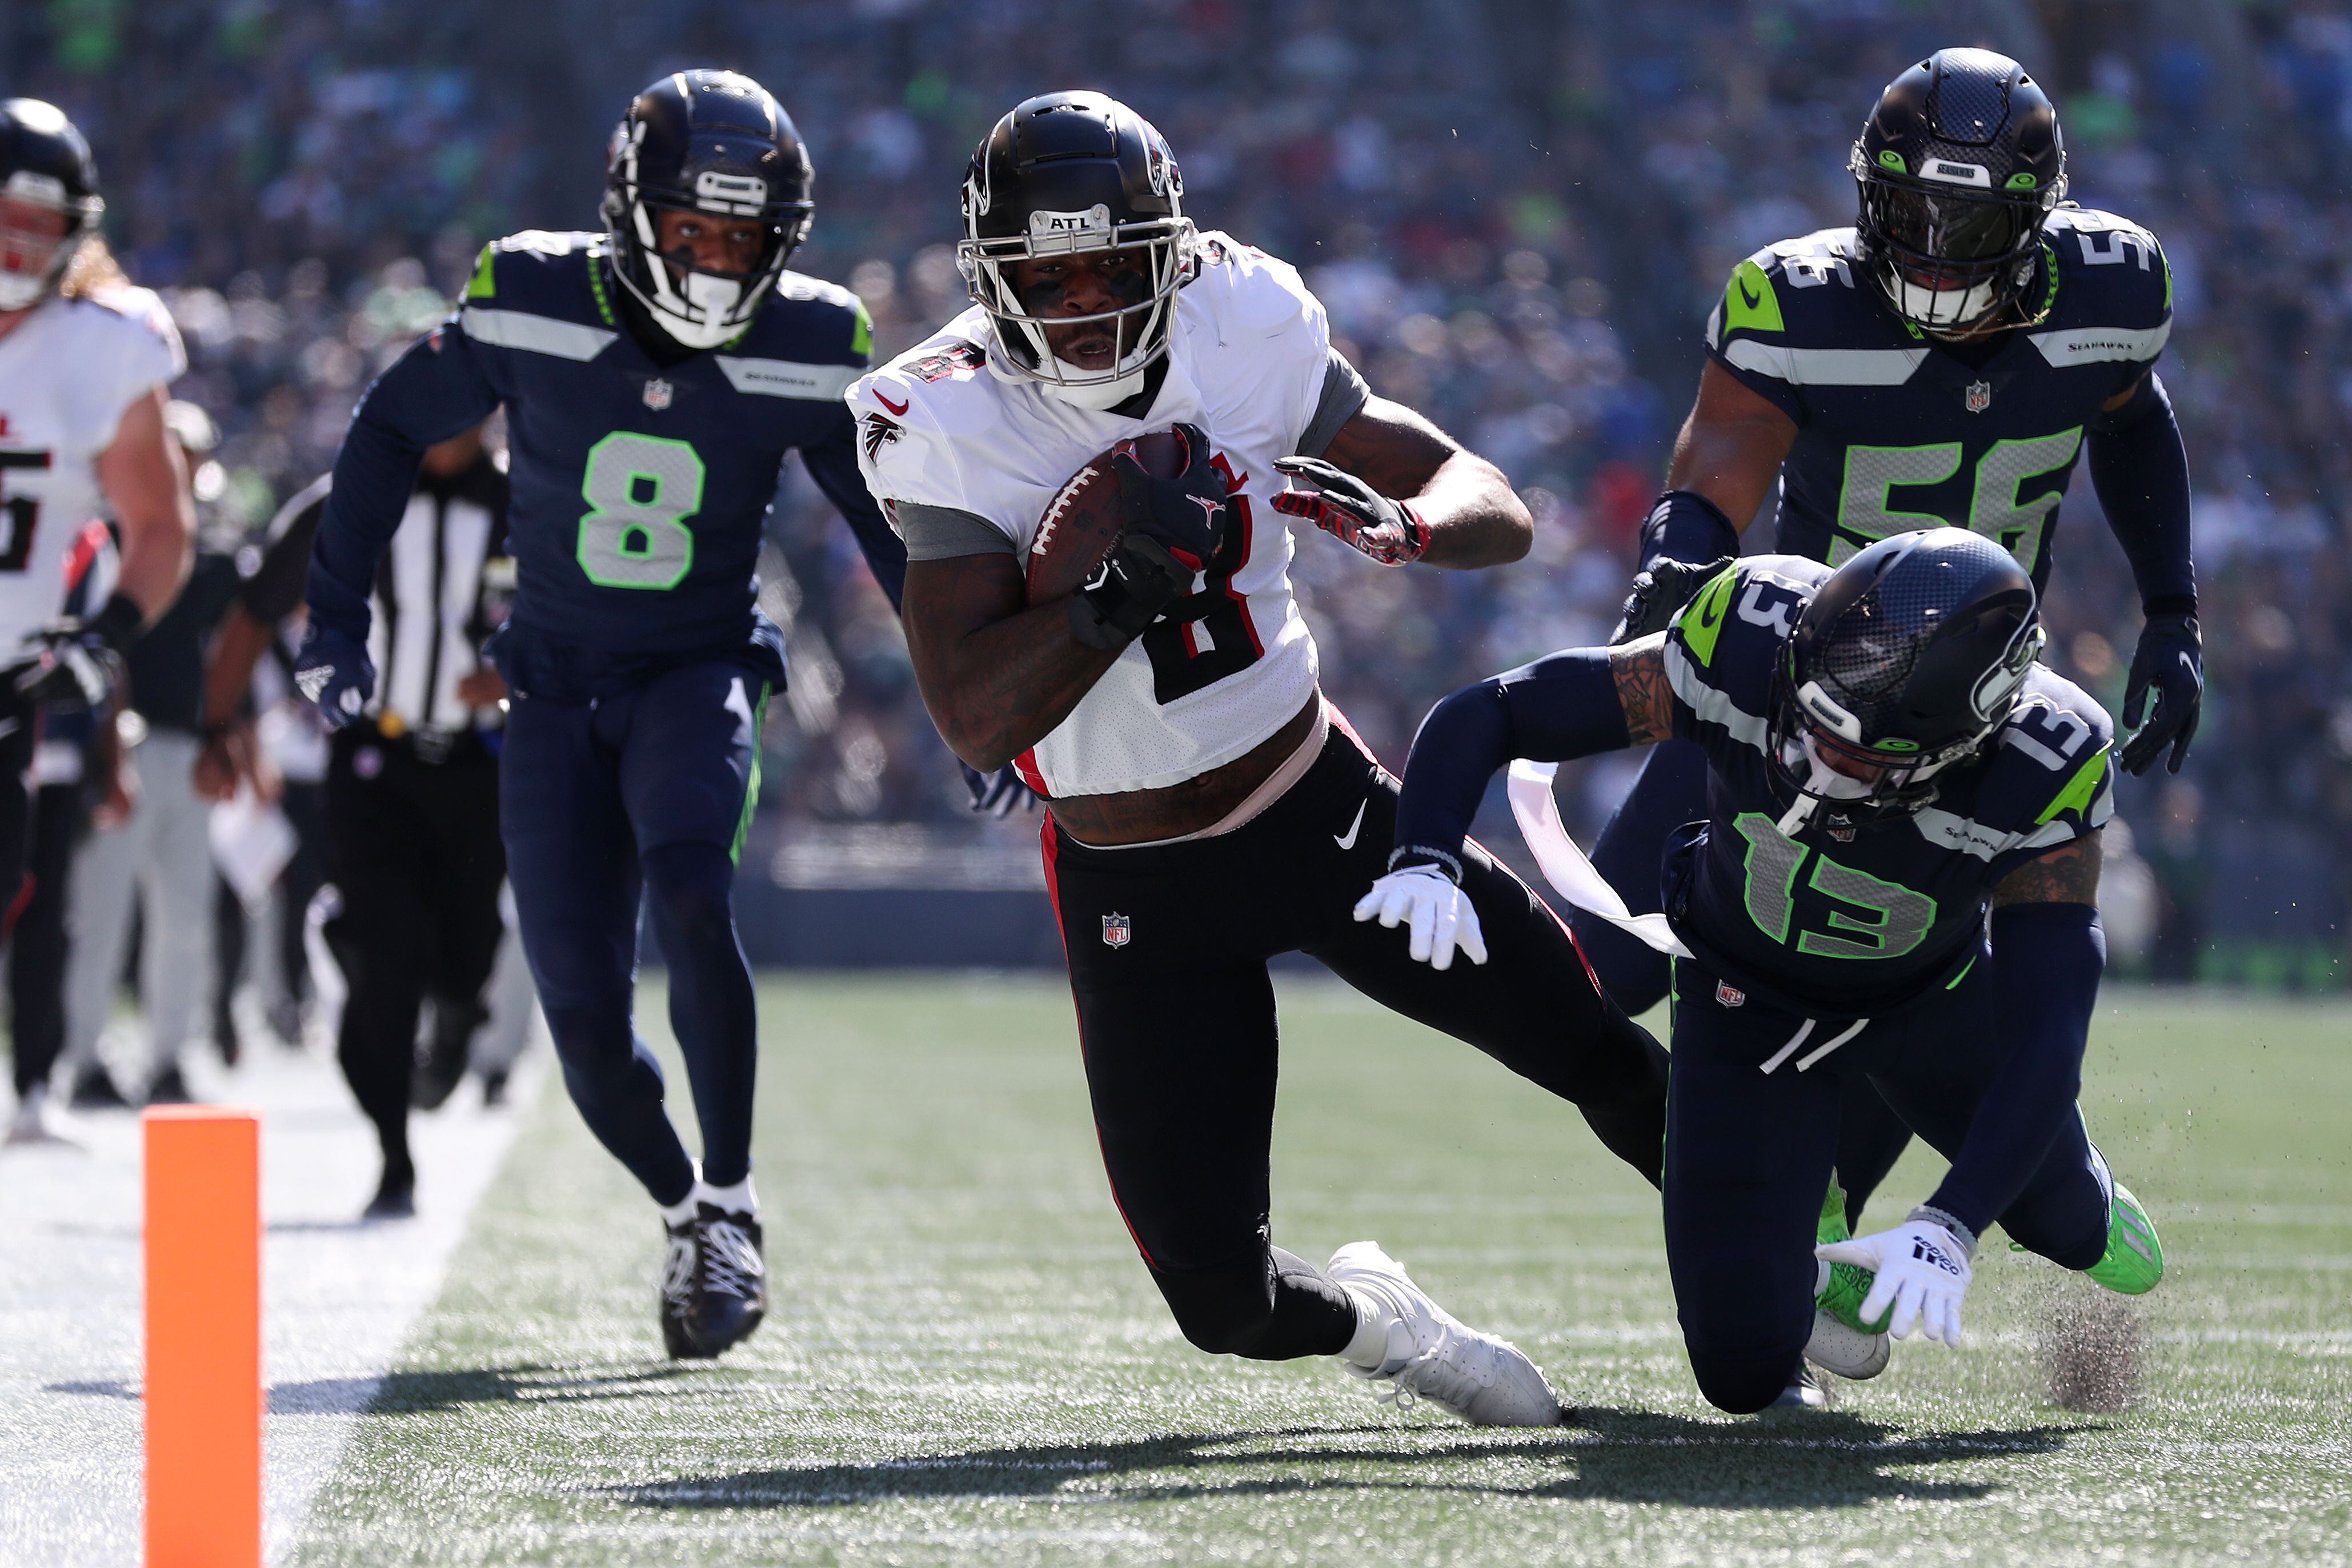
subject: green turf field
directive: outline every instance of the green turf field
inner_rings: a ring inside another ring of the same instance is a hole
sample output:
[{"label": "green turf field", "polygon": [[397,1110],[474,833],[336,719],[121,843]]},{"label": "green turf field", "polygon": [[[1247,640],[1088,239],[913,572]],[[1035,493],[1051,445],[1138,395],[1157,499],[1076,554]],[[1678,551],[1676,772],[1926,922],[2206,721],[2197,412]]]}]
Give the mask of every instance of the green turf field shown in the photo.
[{"label": "green turf field", "polygon": [[[1277,1240],[1309,1257],[1375,1235],[1459,1316],[1515,1337],[1580,1409],[1577,1426],[1547,1434],[1484,1435],[1424,1410],[1398,1415],[1324,1364],[1245,1364],[1193,1353],[1169,1323],[1107,1197],[1087,1114],[1066,993],[1054,982],[899,978],[769,982],[758,1159],[777,1308],[759,1338],[713,1368],[664,1363],[651,1312],[658,1230],[648,1204],[584,1133],[553,1078],[430,1310],[310,1517],[299,1563],[1522,1563],[2344,1561],[2352,1542],[2352,1010],[2206,995],[2115,993],[2092,1043],[2085,1103],[2096,1138],[2158,1218],[2173,1273],[2137,1312],[2139,1395],[2118,1415],[2062,1409],[2045,1391],[2039,1328],[2108,1299],[1991,1241],[1969,1302],[1970,1345],[1958,1354],[1916,1342],[1832,1412],[1730,1420],[1705,1407],[1688,1379],[1660,1257],[1654,1195],[1602,1153],[1573,1113],[1463,1049],[1322,984],[1286,988],[1285,1076],[1275,1165]],[[1873,1211],[1894,1214],[1926,1194],[1936,1169],[1915,1152]]]}]

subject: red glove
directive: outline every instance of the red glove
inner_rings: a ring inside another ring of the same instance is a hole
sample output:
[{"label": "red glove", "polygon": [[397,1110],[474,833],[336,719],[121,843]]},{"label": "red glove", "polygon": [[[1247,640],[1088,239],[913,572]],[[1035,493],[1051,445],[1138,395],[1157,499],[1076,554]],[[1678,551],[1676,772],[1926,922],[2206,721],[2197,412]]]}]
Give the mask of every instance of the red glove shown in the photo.
[{"label": "red glove", "polygon": [[1307,519],[1377,562],[1397,567],[1418,559],[1430,545],[1431,528],[1410,504],[1383,496],[1360,478],[1319,459],[1294,456],[1276,459],[1274,467],[1291,480],[1306,480],[1314,489],[1287,488],[1273,497],[1273,507],[1285,514]]}]

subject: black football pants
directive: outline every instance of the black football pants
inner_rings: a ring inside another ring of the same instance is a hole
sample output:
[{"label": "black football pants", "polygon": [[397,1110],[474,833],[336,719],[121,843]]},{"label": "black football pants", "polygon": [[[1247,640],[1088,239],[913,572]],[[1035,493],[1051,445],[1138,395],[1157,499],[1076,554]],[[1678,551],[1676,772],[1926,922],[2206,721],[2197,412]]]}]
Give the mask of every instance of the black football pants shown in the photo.
[{"label": "black football pants", "polygon": [[[1612,814],[1593,847],[1592,863],[1636,914],[1659,912],[1664,907],[1661,864],[1666,839],[1675,827],[1707,816],[1707,766],[1703,749],[1692,740],[1668,739],[1653,746],[1633,789]],[[1847,1195],[1850,1224],[1859,1225],[1864,1205],[1911,1141],[1912,1132],[1864,1077],[1851,1078],[1840,1119],[1835,1175]],[[1668,957],[1595,914],[1571,907],[1570,925],[1602,988],[1629,1016],[1640,1016],[1666,998],[1672,980]]]},{"label": "black football pants", "polygon": [[68,953],[66,906],[73,849],[89,816],[81,782],[42,784],[33,797],[28,859],[19,911],[8,938],[8,979],[15,1086],[20,1100],[33,1086],[47,1082],[65,1042],[64,982]]},{"label": "black football pants", "polygon": [[[1761,1071],[1806,1022],[1748,997],[1734,1006],[1718,998],[1717,978],[1688,961],[1679,963],[1664,1188],[1666,1250],[1689,1357],[1702,1394],[1721,1408],[1746,1414],[1769,1406],[1795,1375],[1813,1321],[1816,1219],[1838,1150],[1841,1111],[1858,1082],[1871,1084],[1916,1133],[1949,1159],[1958,1153],[1981,1099],[2006,1059],[2008,1042],[1995,1015],[1988,963],[1979,961],[1958,983],[1872,1022],[1859,1035],[1804,1069],[1810,1048]],[[2103,1256],[2107,1234],[2107,1176],[2078,1115],[2065,1122],[2038,1169],[1999,1223],[2015,1242],[2071,1270],[2088,1268]],[[1820,1020],[1807,1039],[1826,1043],[1850,1020]]]},{"label": "black football pants", "polygon": [[325,791],[326,869],[341,897],[341,911],[323,933],[348,981],[337,1058],[362,1109],[376,1127],[388,1167],[408,1168],[406,1125],[422,1001],[433,998],[436,1029],[469,1033],[485,1017],[481,998],[503,930],[498,904],[506,862],[499,830],[499,764],[476,740],[465,737],[442,760],[425,761],[408,740],[386,741],[369,726],[353,726],[334,736]]},{"label": "black football pants", "polygon": [[1604,1144],[1654,1183],[1659,1177],[1666,1075],[1664,1051],[1599,992],[1564,926],[1525,884],[1473,845],[1465,876],[1490,956],[1483,967],[1461,957],[1444,973],[1409,958],[1407,930],[1353,921],[1352,907],[1386,868],[1399,786],[1345,728],[1335,725],[1316,763],[1284,796],[1244,827],[1213,838],[1151,847],[1099,850],[1044,829],[1045,866],[1065,939],[1094,1115],[1115,1202],[1185,1335],[1198,1347],[1265,1360],[1341,1351],[1356,1327],[1352,1306],[1309,1264],[1270,1245],[1269,1157],[1278,1059],[1276,999],[1265,962],[1279,952],[1304,951],[1384,1006],[1464,1040],[1578,1107]]}]

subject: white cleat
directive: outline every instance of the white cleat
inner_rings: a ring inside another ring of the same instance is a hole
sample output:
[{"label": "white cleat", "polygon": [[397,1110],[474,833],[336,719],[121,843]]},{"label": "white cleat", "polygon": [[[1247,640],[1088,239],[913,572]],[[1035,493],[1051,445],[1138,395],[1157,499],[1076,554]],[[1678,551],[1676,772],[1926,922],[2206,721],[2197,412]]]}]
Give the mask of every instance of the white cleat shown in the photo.
[{"label": "white cleat", "polygon": [[76,1134],[69,1122],[52,1105],[47,1084],[37,1084],[27,1092],[12,1116],[1,1143],[10,1146],[42,1145],[79,1149],[84,1146],[83,1140]]},{"label": "white cleat", "polygon": [[1330,1259],[1326,1276],[1387,1317],[1388,1358],[1377,1368],[1342,1362],[1350,1375],[1391,1385],[1390,1398],[1402,1406],[1422,1398],[1475,1426],[1549,1427],[1564,1422],[1562,1406],[1534,1364],[1518,1348],[1501,1339],[1466,1327],[1436,1304],[1376,1242],[1361,1241],[1341,1247]]},{"label": "white cleat", "polygon": [[1889,1364],[1891,1350],[1890,1336],[1885,1333],[1868,1334],[1851,1327],[1828,1311],[1817,1309],[1812,1331],[1803,1353],[1806,1361],[1841,1377],[1857,1381],[1874,1378]]}]

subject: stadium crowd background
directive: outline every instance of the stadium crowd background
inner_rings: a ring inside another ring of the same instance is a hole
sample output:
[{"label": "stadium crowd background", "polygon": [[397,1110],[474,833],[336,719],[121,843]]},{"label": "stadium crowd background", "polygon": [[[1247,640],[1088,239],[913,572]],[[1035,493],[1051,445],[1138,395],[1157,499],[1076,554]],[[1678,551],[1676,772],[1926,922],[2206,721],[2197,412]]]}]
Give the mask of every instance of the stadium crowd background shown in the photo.
[{"label": "stadium crowd background", "polygon": [[[2162,236],[2176,277],[2177,327],[2163,365],[2192,455],[2210,690],[2195,757],[2179,779],[2126,781],[2123,809],[2158,890],[2154,970],[2311,987],[2342,985],[2352,873],[2352,612],[2344,546],[2352,520],[2352,202],[2342,172],[2352,138],[2352,16],[2344,5],[2185,0],[1786,0],[1757,4],[1335,0],[787,0],[482,6],[374,0],[0,0],[0,88],[63,104],[98,149],[113,242],[136,280],[163,289],[187,338],[194,367],[175,393],[205,404],[226,434],[206,504],[222,528],[253,528],[331,462],[352,403],[375,369],[443,312],[481,241],[520,227],[593,227],[604,133],[631,92],[663,68],[726,63],[758,76],[793,112],[818,167],[818,222],[796,266],[856,287],[875,312],[878,355],[912,342],[963,305],[951,257],[959,177],[977,134],[1016,99],[1057,86],[1097,85],[1129,99],[1171,138],[1197,218],[1298,263],[1330,308],[1336,336],[1381,393],[1415,404],[1504,466],[1536,507],[1539,538],[1528,567],[1490,573],[1387,572],[1308,538],[1297,572],[1333,696],[1391,764],[1431,701],[1466,679],[1608,632],[1639,523],[1696,379],[1703,319],[1735,260],[1772,239],[1852,220],[1846,148],[1881,84],[1937,46],[1982,42],[2023,58],[2060,104],[2076,200],[2121,211]],[[778,511],[798,622],[793,717],[770,726],[764,841],[858,823],[929,823],[930,842],[1032,831],[970,819],[960,780],[920,708],[894,620],[829,508],[795,476]],[[2081,474],[2066,503],[2050,612],[2054,663],[2115,706],[2137,627],[2136,593]],[[1569,792],[1572,826],[1596,828],[1627,768],[1590,766]]]}]

